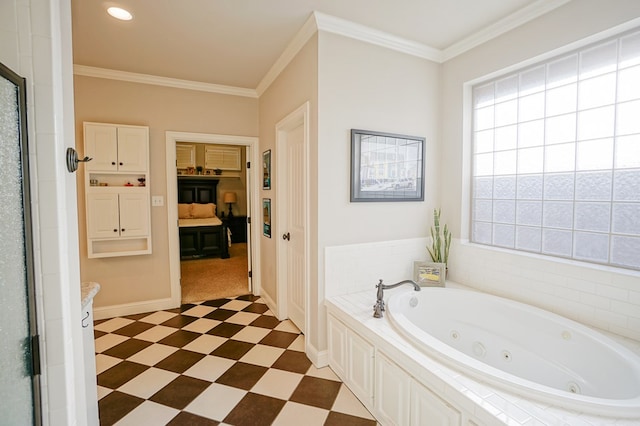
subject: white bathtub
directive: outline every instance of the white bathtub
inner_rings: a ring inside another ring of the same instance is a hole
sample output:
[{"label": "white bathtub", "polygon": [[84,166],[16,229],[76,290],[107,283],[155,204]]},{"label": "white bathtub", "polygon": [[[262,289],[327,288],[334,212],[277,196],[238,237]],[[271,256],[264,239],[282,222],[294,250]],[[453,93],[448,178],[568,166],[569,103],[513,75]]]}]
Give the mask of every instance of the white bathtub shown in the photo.
[{"label": "white bathtub", "polygon": [[391,293],[387,303],[387,315],[397,331],[426,353],[437,358],[456,369],[506,390],[540,401],[590,414],[640,419],[640,357],[606,336],[580,324],[547,311],[517,302],[478,292],[447,288],[423,288],[421,292],[409,291]]}]

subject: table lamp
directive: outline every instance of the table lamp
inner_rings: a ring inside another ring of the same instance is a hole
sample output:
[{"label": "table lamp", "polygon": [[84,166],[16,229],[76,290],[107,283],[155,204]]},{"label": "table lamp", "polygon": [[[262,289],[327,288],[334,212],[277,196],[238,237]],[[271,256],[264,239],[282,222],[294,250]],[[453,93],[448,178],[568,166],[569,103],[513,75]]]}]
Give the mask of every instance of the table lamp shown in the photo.
[{"label": "table lamp", "polygon": [[237,202],[237,194],[234,192],[225,192],[223,198],[223,202],[228,204],[228,216],[229,218],[233,217],[232,208],[232,204]]}]

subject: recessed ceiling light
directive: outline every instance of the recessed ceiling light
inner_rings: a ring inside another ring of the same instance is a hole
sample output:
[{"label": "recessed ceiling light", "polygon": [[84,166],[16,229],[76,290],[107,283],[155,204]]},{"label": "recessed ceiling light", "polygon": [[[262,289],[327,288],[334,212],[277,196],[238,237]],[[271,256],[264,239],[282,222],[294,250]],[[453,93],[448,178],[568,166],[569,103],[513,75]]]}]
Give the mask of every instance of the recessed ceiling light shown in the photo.
[{"label": "recessed ceiling light", "polygon": [[110,7],[106,10],[111,16],[117,19],[127,21],[132,19],[133,18],[132,14],[128,11],[124,9],[117,7]]}]

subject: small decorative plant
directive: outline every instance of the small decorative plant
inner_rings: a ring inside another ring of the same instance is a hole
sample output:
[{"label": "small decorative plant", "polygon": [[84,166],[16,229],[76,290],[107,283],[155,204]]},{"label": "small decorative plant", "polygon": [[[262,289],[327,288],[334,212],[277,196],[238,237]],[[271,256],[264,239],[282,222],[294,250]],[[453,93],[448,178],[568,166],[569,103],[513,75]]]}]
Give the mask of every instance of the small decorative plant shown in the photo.
[{"label": "small decorative plant", "polygon": [[446,224],[445,224],[441,235],[440,220],[440,209],[434,209],[433,216],[434,225],[430,229],[432,242],[431,247],[427,247],[429,253],[433,262],[443,263],[447,264],[448,260],[451,241],[451,234]]}]

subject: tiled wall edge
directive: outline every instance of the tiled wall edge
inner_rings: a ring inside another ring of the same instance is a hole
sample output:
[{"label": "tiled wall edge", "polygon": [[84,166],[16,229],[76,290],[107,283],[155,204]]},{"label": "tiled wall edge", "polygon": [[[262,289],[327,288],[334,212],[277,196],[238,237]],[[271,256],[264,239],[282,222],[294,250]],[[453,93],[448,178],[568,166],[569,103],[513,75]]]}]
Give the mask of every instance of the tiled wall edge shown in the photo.
[{"label": "tiled wall edge", "polygon": [[451,249],[450,270],[452,280],[490,293],[511,298],[543,308],[583,323],[634,339],[640,340],[640,330],[637,326],[640,322],[640,273],[606,267],[582,265],[577,262],[558,261],[483,247],[455,240]]},{"label": "tiled wall edge", "polygon": [[428,256],[426,248],[428,242],[427,238],[410,239],[327,247],[325,251],[325,296],[328,297],[368,290],[375,292],[375,286],[382,278],[386,284],[412,278],[414,261],[427,260]]},{"label": "tiled wall edge", "polygon": [[[454,239],[449,264],[450,280],[490,293],[520,301],[554,312],[571,319],[636,340],[640,340],[640,274],[633,271],[617,271],[613,268],[589,267],[578,263],[559,261],[477,246]],[[325,296],[329,297],[369,290],[374,291],[379,278],[388,283],[412,277],[414,260],[427,260],[426,246],[429,238],[412,239],[327,247],[325,251]]]}]

